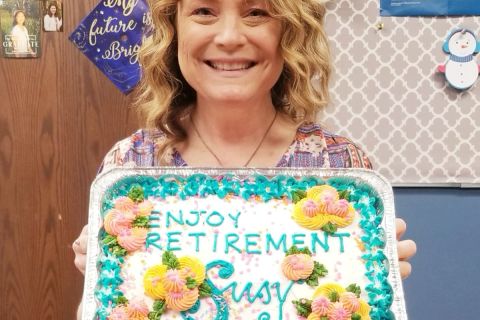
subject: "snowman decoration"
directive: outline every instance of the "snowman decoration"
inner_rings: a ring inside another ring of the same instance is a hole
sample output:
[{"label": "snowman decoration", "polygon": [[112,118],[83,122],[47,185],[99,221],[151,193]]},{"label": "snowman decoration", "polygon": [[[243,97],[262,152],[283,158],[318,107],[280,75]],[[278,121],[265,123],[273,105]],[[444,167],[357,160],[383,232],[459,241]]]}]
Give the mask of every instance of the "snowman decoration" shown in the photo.
[{"label": "snowman decoration", "polygon": [[456,29],[450,33],[443,46],[443,51],[449,54],[449,58],[445,64],[438,67],[438,71],[444,73],[447,81],[453,87],[460,90],[464,90],[469,88],[474,84],[478,77],[480,72],[480,65],[478,65],[474,59],[474,55],[480,51],[480,42],[477,42],[476,38],[472,31],[465,29]]}]

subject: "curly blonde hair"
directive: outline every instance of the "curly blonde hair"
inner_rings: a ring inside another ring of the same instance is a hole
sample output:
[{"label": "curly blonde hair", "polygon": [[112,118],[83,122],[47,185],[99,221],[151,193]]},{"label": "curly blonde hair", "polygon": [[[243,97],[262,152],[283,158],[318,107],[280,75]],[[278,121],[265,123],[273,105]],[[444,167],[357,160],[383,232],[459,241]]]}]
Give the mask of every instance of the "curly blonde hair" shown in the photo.
[{"label": "curly blonde hair", "polygon": [[[325,8],[320,0],[267,0],[273,16],[282,22],[281,52],[284,59],[284,68],[279,79],[271,90],[273,104],[278,111],[286,114],[299,123],[305,121],[313,121],[317,112],[328,103],[328,84],[331,72],[330,54],[326,35],[323,28]],[[196,92],[185,80],[180,71],[177,57],[176,18],[178,0],[148,0],[155,30],[152,37],[146,40],[139,53],[139,60],[143,70],[142,80],[138,88],[136,104],[139,108],[147,128],[158,128],[165,134],[163,141],[159,145],[157,156],[167,162],[173,145],[186,139],[188,135],[182,125],[182,119],[189,114],[196,99]],[[311,81],[314,77],[319,80],[315,88]]]}]

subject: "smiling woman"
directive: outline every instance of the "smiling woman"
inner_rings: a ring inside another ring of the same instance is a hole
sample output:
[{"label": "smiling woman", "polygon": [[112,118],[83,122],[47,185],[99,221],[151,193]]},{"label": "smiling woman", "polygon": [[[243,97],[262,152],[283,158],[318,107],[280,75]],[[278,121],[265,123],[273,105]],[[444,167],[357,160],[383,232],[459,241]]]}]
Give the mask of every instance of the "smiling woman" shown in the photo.
[{"label": "smiling woman", "polygon": [[[148,167],[153,166],[232,167],[277,167],[372,168],[369,160],[357,146],[348,139],[332,134],[313,122],[318,111],[328,103],[328,84],[331,71],[329,48],[322,24],[325,10],[320,0],[293,1],[289,0],[151,0],[149,4],[155,29],[153,36],[144,44],[139,53],[139,61],[143,68],[143,78],[138,92],[137,103],[144,118],[145,129],[140,130],[130,137],[117,143],[106,156],[100,171],[120,166]],[[405,261],[415,253],[414,242],[400,242],[400,264],[404,277],[410,272],[410,265]],[[84,271],[84,245],[78,245],[76,251],[78,268]],[[400,220],[398,234],[404,231],[404,223]],[[79,238],[83,244],[87,238],[84,231]],[[313,78],[319,79],[314,87]]]}]

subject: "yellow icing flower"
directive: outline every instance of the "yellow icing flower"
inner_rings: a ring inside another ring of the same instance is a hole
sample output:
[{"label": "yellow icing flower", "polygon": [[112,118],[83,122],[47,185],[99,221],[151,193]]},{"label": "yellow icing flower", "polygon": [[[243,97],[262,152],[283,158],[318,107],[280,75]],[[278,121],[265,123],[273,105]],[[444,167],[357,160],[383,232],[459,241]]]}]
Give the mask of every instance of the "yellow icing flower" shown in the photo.
[{"label": "yellow icing flower", "polygon": [[341,228],[350,225],[353,221],[355,214],[355,210],[352,205],[347,200],[338,198],[338,193],[335,188],[325,185],[314,187],[307,191],[307,197],[297,202],[294,206],[292,218],[301,226],[311,230],[316,230],[320,229],[327,224],[331,223]]},{"label": "yellow icing flower", "polygon": [[339,198],[337,190],[333,187],[328,185],[323,185],[319,186],[316,186],[311,188],[307,190],[307,198],[310,199],[318,201],[337,201]]},{"label": "yellow icing flower", "polygon": [[326,283],[316,289],[313,295],[313,299],[319,296],[324,296],[328,297],[332,292],[336,292],[339,294],[346,292],[346,291],[341,285],[334,283]]},{"label": "yellow icing flower", "polygon": [[292,254],[294,255],[289,255],[284,258],[281,265],[282,271],[286,278],[290,280],[296,281],[302,279],[307,279],[312,274],[314,267],[314,262],[310,255],[304,254]]},{"label": "yellow icing flower", "polygon": [[167,266],[163,265],[156,265],[150,268],[145,272],[143,283],[146,295],[154,299],[165,299],[166,291],[163,285],[162,281],[165,276],[167,272]]},{"label": "yellow icing flower", "polygon": [[355,312],[357,313],[361,316],[361,320],[370,320],[370,315],[369,317],[371,307],[365,301],[361,299],[359,299],[360,305],[359,309]]},{"label": "yellow icing flower", "polygon": [[307,318],[307,320],[321,320],[321,316],[319,314],[315,313],[312,312]]},{"label": "yellow icing flower", "polygon": [[193,278],[196,282],[198,286],[204,282],[206,274],[206,267],[202,264],[200,260],[194,257],[185,256],[178,258],[179,263],[181,271],[185,273],[185,277],[189,277]]},{"label": "yellow icing flower", "polygon": [[312,311],[313,309],[313,305],[315,302],[316,298],[323,297],[329,297],[335,291],[339,296],[339,302],[336,302],[334,306],[329,305],[329,311],[328,315],[329,319],[343,319],[342,316],[347,316],[355,313],[361,316],[361,320],[371,320],[369,315],[371,307],[362,299],[355,296],[356,295],[348,291],[340,285],[336,283],[327,283],[317,288],[313,295]]}]

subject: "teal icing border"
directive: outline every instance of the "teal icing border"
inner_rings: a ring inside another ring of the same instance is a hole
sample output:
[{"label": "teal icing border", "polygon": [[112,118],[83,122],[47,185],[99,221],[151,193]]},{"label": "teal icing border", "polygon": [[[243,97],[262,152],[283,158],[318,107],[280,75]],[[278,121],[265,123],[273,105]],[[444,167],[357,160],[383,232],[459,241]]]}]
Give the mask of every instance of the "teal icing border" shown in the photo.
[{"label": "teal icing border", "polygon": [[[194,196],[204,197],[210,195],[216,195],[222,199],[229,194],[242,197],[247,200],[254,196],[259,197],[264,201],[285,198],[292,199],[292,192],[296,190],[304,190],[317,185],[329,184],[340,191],[348,190],[350,194],[349,200],[361,214],[360,225],[364,232],[361,239],[365,244],[365,253],[361,256],[365,261],[366,271],[365,275],[370,282],[365,287],[371,308],[370,317],[374,320],[391,320],[396,318],[390,308],[393,301],[393,290],[388,281],[388,262],[384,250],[386,242],[384,229],[380,227],[383,217],[384,209],[382,200],[371,186],[355,178],[343,177],[330,178],[326,181],[319,178],[311,176],[296,178],[284,175],[277,175],[271,178],[258,174],[248,179],[242,180],[232,174],[227,174],[215,177],[203,174],[193,174],[187,177],[179,175],[167,174],[157,178],[149,176],[131,176],[120,179],[105,192],[102,203],[101,212],[102,217],[112,208],[117,197],[126,196],[132,185],[138,184],[143,187],[145,197],[154,196],[165,198],[169,196],[177,196],[181,199]],[[95,296],[100,303],[96,313],[97,319],[106,320],[108,315],[108,310],[116,305],[116,299],[123,295],[118,288],[122,281],[119,275],[123,258],[118,258],[110,254],[107,246],[102,244],[101,248],[103,254],[98,262],[99,276]],[[194,308],[181,314],[184,319],[195,319],[188,315],[196,312]],[[223,306],[220,319],[228,319],[228,311]],[[261,313],[258,319],[269,319],[266,313]],[[217,296],[219,305],[223,305],[220,296]],[[213,298],[216,304],[215,293]]]}]

